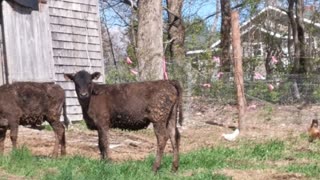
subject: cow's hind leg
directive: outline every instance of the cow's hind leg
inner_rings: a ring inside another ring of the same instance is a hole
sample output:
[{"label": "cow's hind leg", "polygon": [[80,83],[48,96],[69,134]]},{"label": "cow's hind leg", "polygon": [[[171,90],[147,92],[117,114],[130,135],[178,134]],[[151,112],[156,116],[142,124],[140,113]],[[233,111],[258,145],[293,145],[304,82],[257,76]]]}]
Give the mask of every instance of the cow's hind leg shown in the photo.
[{"label": "cow's hind leg", "polygon": [[6,136],[7,127],[0,127],[0,154],[3,154],[4,150],[4,143]]},{"label": "cow's hind leg", "polygon": [[178,170],[179,164],[179,150],[180,138],[180,134],[177,127],[176,128],[177,123],[177,119],[176,121],[177,115],[177,105],[174,105],[172,109],[168,125],[168,129],[167,129],[169,134],[172,146],[173,152],[173,156],[172,171],[175,172]]},{"label": "cow's hind leg", "polygon": [[156,172],[158,171],[160,166],[164,150],[169,137],[168,136],[167,127],[166,129],[166,124],[163,120],[163,122],[157,122],[153,124],[154,128],[154,130],[157,140],[157,148],[156,159],[153,165],[153,171]]},{"label": "cow's hind leg", "polygon": [[66,155],[66,147],[65,132],[65,128],[62,123],[61,123],[59,119],[60,115],[58,116],[52,117],[48,119],[48,121],[51,126],[52,127],[55,134],[55,143],[53,153],[52,152],[53,157],[57,157],[59,154],[59,145],[60,147],[61,155]]}]

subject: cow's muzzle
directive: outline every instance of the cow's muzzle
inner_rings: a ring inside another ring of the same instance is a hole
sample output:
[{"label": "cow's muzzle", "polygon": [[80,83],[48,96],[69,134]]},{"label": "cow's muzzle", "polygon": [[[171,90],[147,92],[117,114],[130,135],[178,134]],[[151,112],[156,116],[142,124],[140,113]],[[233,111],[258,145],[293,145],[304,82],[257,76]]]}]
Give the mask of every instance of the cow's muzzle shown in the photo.
[{"label": "cow's muzzle", "polygon": [[80,95],[78,96],[82,99],[90,97],[89,96],[88,92],[82,92],[78,94]]}]

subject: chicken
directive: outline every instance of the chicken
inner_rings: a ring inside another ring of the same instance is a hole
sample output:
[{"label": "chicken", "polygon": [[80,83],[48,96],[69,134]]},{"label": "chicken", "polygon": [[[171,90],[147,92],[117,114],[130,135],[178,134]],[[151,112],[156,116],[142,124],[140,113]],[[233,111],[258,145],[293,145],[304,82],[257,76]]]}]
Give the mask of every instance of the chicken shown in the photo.
[{"label": "chicken", "polygon": [[234,141],[236,138],[240,133],[239,129],[236,129],[233,133],[229,134],[222,134],[222,135],[226,140],[230,141]]},{"label": "chicken", "polygon": [[317,119],[313,119],[310,127],[308,130],[309,136],[309,142],[314,142],[312,141],[318,138],[320,139],[320,132],[318,128],[318,121]]}]

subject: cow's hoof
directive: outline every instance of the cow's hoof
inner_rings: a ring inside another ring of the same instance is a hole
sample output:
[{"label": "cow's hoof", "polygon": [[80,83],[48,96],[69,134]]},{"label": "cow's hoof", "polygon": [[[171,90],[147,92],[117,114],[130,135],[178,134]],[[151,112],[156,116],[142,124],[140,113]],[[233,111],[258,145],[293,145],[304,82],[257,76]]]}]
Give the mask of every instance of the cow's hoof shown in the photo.
[{"label": "cow's hoof", "polygon": [[152,170],[153,170],[156,175],[158,171],[160,167],[160,166],[156,164],[154,164]]},{"label": "cow's hoof", "polygon": [[54,152],[51,154],[52,159],[53,158],[56,158],[60,155],[58,153]]},{"label": "cow's hoof", "polygon": [[177,172],[178,168],[178,166],[172,166],[171,172],[172,171],[173,173]]}]

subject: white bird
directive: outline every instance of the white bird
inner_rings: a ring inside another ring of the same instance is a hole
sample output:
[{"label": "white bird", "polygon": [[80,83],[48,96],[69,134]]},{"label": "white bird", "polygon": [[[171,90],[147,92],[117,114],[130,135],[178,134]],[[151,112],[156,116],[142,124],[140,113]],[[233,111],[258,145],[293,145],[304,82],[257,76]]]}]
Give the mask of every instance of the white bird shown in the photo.
[{"label": "white bird", "polygon": [[236,138],[240,133],[239,129],[236,129],[233,133],[229,134],[222,134],[222,135],[226,140],[230,141],[234,141]]},{"label": "white bird", "polygon": [[112,149],[119,147],[124,145],[123,144],[111,144],[110,143],[109,148]]}]

